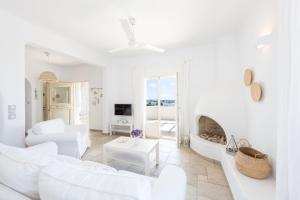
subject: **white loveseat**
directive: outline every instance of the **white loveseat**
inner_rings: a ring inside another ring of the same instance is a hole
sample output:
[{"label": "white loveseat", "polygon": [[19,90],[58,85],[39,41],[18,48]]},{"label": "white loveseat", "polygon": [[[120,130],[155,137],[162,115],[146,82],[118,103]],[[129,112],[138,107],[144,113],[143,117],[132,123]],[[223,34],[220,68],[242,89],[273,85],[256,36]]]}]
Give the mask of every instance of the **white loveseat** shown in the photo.
[{"label": "white loveseat", "polygon": [[66,125],[62,119],[55,119],[41,122],[34,125],[33,128],[28,130],[28,135],[25,140],[27,146],[31,146],[47,142],[55,142],[58,146],[58,152],[59,154],[71,156],[77,158],[81,158],[82,156],[90,145],[90,140],[88,126],[84,125]]},{"label": "white loveseat", "polygon": [[185,196],[186,182],[186,176],[182,169],[174,166],[169,166],[165,167],[158,178],[153,178],[126,171],[118,171],[108,166],[93,162],[81,160],[66,156],[57,155],[57,145],[54,143],[46,143],[24,149],[20,148],[12,147],[0,144],[0,200],[28,200],[32,199],[55,200],[124,200],[184,200]]}]

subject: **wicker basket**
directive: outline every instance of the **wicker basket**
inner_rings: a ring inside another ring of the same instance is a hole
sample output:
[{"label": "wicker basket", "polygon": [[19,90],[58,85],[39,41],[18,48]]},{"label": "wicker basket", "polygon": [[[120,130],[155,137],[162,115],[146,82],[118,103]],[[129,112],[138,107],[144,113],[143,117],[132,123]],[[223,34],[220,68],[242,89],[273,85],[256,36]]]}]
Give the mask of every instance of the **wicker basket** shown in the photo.
[{"label": "wicker basket", "polygon": [[270,174],[272,168],[271,167],[268,160],[267,155],[260,152],[252,148],[248,147],[240,147],[238,152],[235,157],[235,164],[237,169],[243,174],[250,177],[258,179],[262,179],[267,178]]}]

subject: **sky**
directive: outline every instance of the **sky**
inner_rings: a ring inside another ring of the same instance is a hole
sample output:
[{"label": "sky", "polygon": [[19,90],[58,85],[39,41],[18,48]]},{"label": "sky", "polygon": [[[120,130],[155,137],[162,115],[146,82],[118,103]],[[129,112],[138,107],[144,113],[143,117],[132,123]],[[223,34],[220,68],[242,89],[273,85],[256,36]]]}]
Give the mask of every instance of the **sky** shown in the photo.
[{"label": "sky", "polygon": [[[160,91],[161,100],[175,100],[176,98],[176,78],[174,77],[167,77],[165,78],[161,78],[159,79]],[[153,79],[151,80],[147,80],[147,99],[158,99],[158,79]]]}]

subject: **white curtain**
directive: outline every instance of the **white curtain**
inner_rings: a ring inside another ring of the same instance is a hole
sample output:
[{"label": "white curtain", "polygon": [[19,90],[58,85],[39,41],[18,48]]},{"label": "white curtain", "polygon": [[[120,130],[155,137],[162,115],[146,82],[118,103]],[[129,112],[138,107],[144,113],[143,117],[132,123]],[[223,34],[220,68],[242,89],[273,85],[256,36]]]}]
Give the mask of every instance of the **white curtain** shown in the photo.
[{"label": "white curtain", "polygon": [[300,77],[300,28],[300,5],[299,1],[292,1],[292,9],[291,36],[291,69],[290,74],[291,80],[290,85],[290,89],[288,115],[288,148],[288,177],[289,195],[289,199],[300,199],[300,193],[299,189],[300,179],[300,152],[299,148],[300,140]]},{"label": "white curtain", "polygon": [[187,60],[179,67],[177,77],[178,75],[178,127],[179,125],[178,130],[179,131],[178,138],[178,142],[181,143],[185,141],[185,140],[189,140],[190,129],[189,124],[190,119],[189,110],[189,81],[189,77],[190,67],[191,61]]},{"label": "white curtain", "polygon": [[142,66],[138,66],[134,68],[133,77],[133,81],[134,101],[134,105],[133,109],[134,115],[134,127],[140,129],[144,130],[144,120],[145,116],[144,112],[145,100],[145,76],[144,69]]},{"label": "white curtain", "polygon": [[279,92],[278,96],[279,100],[278,135],[277,168],[277,199],[292,200],[300,199],[300,192],[299,188],[300,180],[300,155],[299,151],[300,137],[300,55],[300,3],[296,0],[281,0],[279,6],[280,9],[279,22],[278,64],[278,86]]},{"label": "white curtain", "polygon": [[103,74],[103,100],[102,109],[103,107],[102,116],[102,129],[103,133],[107,134],[110,132],[109,128],[110,122],[112,118],[113,108],[113,104],[112,100],[113,90],[112,86],[113,84],[113,77],[114,71],[113,67],[104,67],[102,72]]}]

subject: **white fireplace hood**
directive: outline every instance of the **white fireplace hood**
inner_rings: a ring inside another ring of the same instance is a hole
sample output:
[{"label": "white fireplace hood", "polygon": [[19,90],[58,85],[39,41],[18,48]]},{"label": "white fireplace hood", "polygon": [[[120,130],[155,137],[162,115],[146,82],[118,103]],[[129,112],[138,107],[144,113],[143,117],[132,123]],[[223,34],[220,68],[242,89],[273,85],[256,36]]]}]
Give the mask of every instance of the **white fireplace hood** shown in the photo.
[{"label": "white fireplace hood", "polygon": [[198,136],[198,132],[199,118],[202,116],[206,116],[215,120],[223,129],[226,135],[228,142],[232,133],[238,138],[247,138],[247,133],[248,115],[244,105],[245,100],[242,98],[242,94],[238,95],[239,94],[235,89],[222,87],[222,89],[213,89],[205,95],[203,95],[199,101],[195,110],[195,127],[196,125],[195,133],[190,135],[190,147],[196,152],[206,157],[220,161],[224,170],[226,176],[233,195],[235,199],[247,200],[258,199],[275,199],[275,179],[271,177],[267,179],[258,181],[243,175],[236,169],[233,156],[226,153],[225,149],[225,145],[214,143],[203,139]]},{"label": "white fireplace hood", "polygon": [[238,138],[245,137],[247,133],[247,111],[244,105],[244,100],[241,95],[233,89],[224,87],[219,87],[210,90],[210,92],[202,96],[198,102],[194,113],[195,125],[194,130],[197,131],[193,134],[198,134],[199,128],[199,118],[202,116],[206,116],[211,118],[217,122],[221,126],[225,132],[228,141],[232,134]]}]

